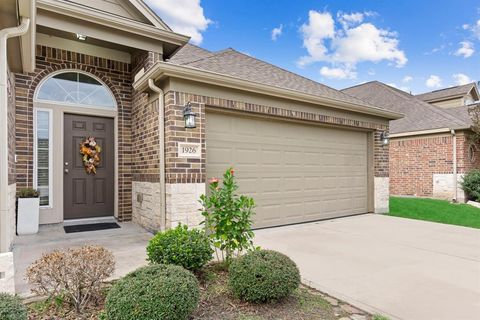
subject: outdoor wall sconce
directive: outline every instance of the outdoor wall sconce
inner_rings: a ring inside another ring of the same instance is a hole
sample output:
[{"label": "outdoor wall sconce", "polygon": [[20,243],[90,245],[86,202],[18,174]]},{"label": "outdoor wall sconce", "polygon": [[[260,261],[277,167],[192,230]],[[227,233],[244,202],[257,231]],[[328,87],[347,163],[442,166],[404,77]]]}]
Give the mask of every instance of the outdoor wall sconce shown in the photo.
[{"label": "outdoor wall sconce", "polygon": [[384,131],[382,133],[381,131],[380,138],[381,140],[383,145],[385,146],[389,144],[389,136],[388,132]]},{"label": "outdoor wall sconce", "polygon": [[87,37],[86,35],[80,34],[77,33],[76,36],[77,39],[83,41],[85,41]]},{"label": "outdoor wall sconce", "polygon": [[183,111],[183,115],[185,123],[185,128],[196,128],[195,118],[197,114],[192,111],[192,107],[190,102],[189,102],[184,106]]}]

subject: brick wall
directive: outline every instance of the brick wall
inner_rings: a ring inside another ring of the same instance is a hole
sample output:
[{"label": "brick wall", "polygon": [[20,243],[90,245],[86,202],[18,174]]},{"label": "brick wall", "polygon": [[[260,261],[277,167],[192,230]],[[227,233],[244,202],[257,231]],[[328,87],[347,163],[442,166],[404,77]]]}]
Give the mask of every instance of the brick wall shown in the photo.
[{"label": "brick wall", "polygon": [[[383,132],[378,130],[374,132],[374,156],[373,154],[374,160],[374,177],[389,177],[389,146],[384,145],[381,137]],[[388,135],[388,130],[383,131]]]},{"label": "brick wall", "polygon": [[[432,197],[435,182],[433,177],[453,174],[453,155],[452,136],[449,134],[438,136],[423,136],[416,138],[402,138],[392,139],[390,145],[390,190],[392,195],[410,195],[422,197]],[[471,143],[468,138],[468,135],[463,132],[457,132],[457,170],[458,174],[463,174],[474,168],[480,168],[480,152],[479,148],[475,148],[474,161],[472,162],[468,157],[468,149]]]},{"label": "brick wall", "polygon": [[[160,151],[159,128],[160,105],[158,98],[144,93],[134,91],[132,97],[132,140],[135,150],[132,159],[132,215],[133,221],[154,232],[164,229],[165,225],[162,216],[161,208],[164,197],[161,195],[162,189],[160,185]],[[140,52],[133,56],[133,61],[132,76],[142,69],[147,70],[152,66],[154,62],[161,58],[159,55],[145,52]]]},{"label": "brick wall", "polygon": [[132,76],[130,64],[63,50],[37,45],[36,50],[36,67],[35,72],[27,74],[15,74],[16,112],[15,116],[16,126],[16,145],[17,161],[16,168],[17,172],[16,179],[18,188],[32,186],[33,178],[33,97],[36,89],[41,80],[55,71],[67,69],[80,70],[93,74],[104,82],[111,90],[116,100],[118,107],[118,176],[119,190],[118,199],[119,209],[118,216],[121,221],[131,219],[131,195],[132,135],[131,122]]}]

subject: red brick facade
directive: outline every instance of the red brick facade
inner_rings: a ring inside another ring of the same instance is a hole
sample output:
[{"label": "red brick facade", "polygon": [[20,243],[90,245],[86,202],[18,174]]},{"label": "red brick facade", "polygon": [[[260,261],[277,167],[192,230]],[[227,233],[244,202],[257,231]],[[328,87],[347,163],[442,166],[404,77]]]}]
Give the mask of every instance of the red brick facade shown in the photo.
[{"label": "red brick facade", "polygon": [[15,128],[17,161],[16,166],[16,180],[18,188],[27,187],[32,187],[33,181],[33,102],[35,90],[42,79],[59,70],[81,70],[92,74],[103,81],[109,88],[113,94],[117,103],[118,111],[118,182],[119,186],[118,201],[118,218],[122,221],[131,219],[132,139],[131,118],[132,84],[132,73],[130,64],[87,55],[38,45],[36,49],[36,67],[35,72],[28,74],[15,74],[16,107]]},{"label": "red brick facade", "polygon": [[[452,143],[453,139],[450,133],[445,134],[424,136],[405,138],[395,138],[391,140],[390,146],[390,193],[393,195],[408,195],[422,197],[433,197],[433,180],[434,174],[453,174],[453,147]],[[475,147],[474,160],[473,162],[469,159],[468,150],[471,144],[467,135],[463,132],[457,132],[456,138],[457,142],[457,172],[460,174],[465,173],[474,168],[480,168],[480,151]]]}]

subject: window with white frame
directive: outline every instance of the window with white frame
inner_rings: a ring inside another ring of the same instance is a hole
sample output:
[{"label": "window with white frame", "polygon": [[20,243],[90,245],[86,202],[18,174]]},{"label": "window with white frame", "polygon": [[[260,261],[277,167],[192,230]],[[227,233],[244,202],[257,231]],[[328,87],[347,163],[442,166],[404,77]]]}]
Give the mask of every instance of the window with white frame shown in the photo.
[{"label": "window with white frame", "polygon": [[54,102],[79,106],[88,106],[106,108],[116,108],[116,103],[114,97],[108,88],[98,80],[91,76],[81,72],[73,71],[59,73],[54,75],[43,82],[36,96],[37,101]]},{"label": "window with white frame", "polygon": [[40,197],[40,206],[45,207],[51,207],[52,183],[51,182],[52,172],[52,111],[47,109],[36,109],[35,114],[35,139],[34,150],[35,154],[34,157],[35,162],[34,166],[35,170],[34,175],[34,180],[35,188],[39,191]]}]

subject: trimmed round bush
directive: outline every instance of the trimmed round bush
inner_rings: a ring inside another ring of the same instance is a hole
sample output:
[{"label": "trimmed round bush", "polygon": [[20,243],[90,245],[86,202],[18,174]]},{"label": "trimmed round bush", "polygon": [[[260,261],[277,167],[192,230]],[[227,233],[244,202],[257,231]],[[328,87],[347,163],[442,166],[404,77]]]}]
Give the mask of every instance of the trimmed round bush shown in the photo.
[{"label": "trimmed round bush", "polygon": [[158,264],[153,264],[148,266],[140,268],[128,274],[113,285],[107,295],[105,305],[105,314],[107,319],[112,320],[182,320],[187,319],[196,308],[199,300],[199,285],[197,280],[193,274],[187,270],[179,266]]},{"label": "trimmed round bush", "polygon": [[469,172],[463,177],[463,181],[461,183],[463,190],[467,193],[470,198],[471,199],[476,201],[480,200],[480,169],[476,169]]},{"label": "trimmed round bush", "polygon": [[11,295],[6,293],[0,293],[0,319],[5,320],[27,320],[27,311],[26,307],[18,296]]},{"label": "trimmed round bush", "polygon": [[260,250],[250,252],[233,261],[229,268],[229,285],[235,296],[249,302],[268,302],[281,299],[291,294],[300,285],[300,274],[297,266],[290,258],[285,255],[275,251],[269,250]]},{"label": "trimmed round bush", "polygon": [[168,264],[172,264],[181,266],[188,270],[194,271],[201,268],[212,259],[213,250],[211,246],[208,238],[203,230],[194,229],[188,230],[187,226],[180,225],[175,228],[162,232],[157,233],[150,241],[147,247],[148,260],[153,263]]}]

